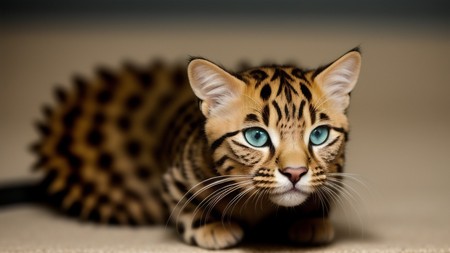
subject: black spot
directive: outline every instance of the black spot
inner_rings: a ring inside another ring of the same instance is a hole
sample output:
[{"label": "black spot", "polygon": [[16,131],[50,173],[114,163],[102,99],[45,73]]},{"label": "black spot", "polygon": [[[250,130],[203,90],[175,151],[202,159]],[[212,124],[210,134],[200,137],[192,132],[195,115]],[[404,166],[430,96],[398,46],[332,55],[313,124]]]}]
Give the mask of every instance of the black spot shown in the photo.
[{"label": "black spot", "polygon": [[110,182],[112,185],[119,186],[123,185],[124,181],[124,179],[123,175],[118,172],[112,172],[110,176]]},{"label": "black spot", "polygon": [[44,106],[43,106],[42,110],[44,115],[46,118],[50,118],[53,114],[54,113],[52,108],[50,106],[46,105]]},{"label": "black spot", "polygon": [[122,212],[126,212],[127,209],[125,204],[123,203],[118,203],[115,207],[116,211]]},{"label": "black spot", "polygon": [[112,201],[110,199],[107,195],[103,194],[102,195],[101,194],[97,200],[98,205],[103,205],[108,203]]},{"label": "black spot", "polygon": [[197,219],[193,222],[192,221],[192,225],[191,225],[193,229],[197,229],[198,228],[204,224],[202,221],[203,220],[202,218],[204,217]]},{"label": "black spot", "polygon": [[266,79],[268,76],[264,71],[257,69],[258,70],[254,70],[250,72],[250,74],[254,79],[258,81],[262,81]]},{"label": "black spot", "polygon": [[133,94],[126,100],[125,105],[128,110],[135,110],[140,107],[143,103],[142,98],[139,94]]},{"label": "black spot", "polygon": [[136,140],[129,140],[125,145],[125,149],[127,153],[130,157],[136,158],[137,157],[141,154],[142,146],[140,142]]},{"label": "black spot", "polygon": [[66,157],[69,164],[72,169],[77,169],[81,168],[83,164],[83,160],[80,158],[81,157],[70,152],[66,154]]},{"label": "black spot", "polygon": [[101,215],[99,210],[97,209],[93,209],[89,214],[88,219],[95,222],[100,222],[101,218]]},{"label": "black spot", "polygon": [[68,185],[73,185],[81,183],[82,181],[81,175],[78,173],[72,173],[67,177],[66,181]]},{"label": "black spot", "polygon": [[142,87],[146,89],[152,86],[154,82],[154,78],[153,77],[150,73],[146,72],[143,72],[138,75],[138,78]]},{"label": "black spot", "polygon": [[113,157],[110,153],[104,152],[99,155],[97,162],[97,164],[100,168],[108,170],[112,168],[113,162],[114,161]]},{"label": "black spot", "polygon": [[321,120],[329,120],[330,119],[328,115],[324,113],[320,113],[320,116],[319,116]]},{"label": "black spot", "polygon": [[76,201],[75,201],[67,211],[67,213],[71,216],[75,216],[73,217],[79,216],[82,210],[82,203],[78,200]]},{"label": "black spot", "polygon": [[97,68],[97,73],[103,82],[108,85],[112,86],[116,86],[118,83],[118,78],[112,71],[105,68],[99,68],[98,70]]},{"label": "black spot", "polygon": [[51,134],[51,130],[50,127],[45,124],[44,124],[40,122],[38,122],[37,124],[36,122],[36,127],[42,136],[49,136]]},{"label": "black spot", "polygon": [[111,218],[110,216],[108,223],[111,225],[119,225],[120,223],[120,222],[116,216],[112,216]]},{"label": "black spot", "polygon": [[129,225],[133,227],[137,227],[135,226],[139,225],[140,222],[137,221],[134,216],[131,215],[130,212],[127,212],[128,216],[128,225]]},{"label": "black spot", "polygon": [[305,86],[307,85],[301,84],[300,83],[300,87],[303,94],[308,101],[310,101],[312,97],[312,95],[308,87]]},{"label": "black spot", "polygon": [[140,201],[141,199],[141,197],[137,192],[130,189],[126,189],[124,192],[125,198],[131,200],[136,201]]},{"label": "black spot", "polygon": [[63,200],[68,194],[70,189],[64,188],[63,189],[57,192],[50,195],[49,198],[49,202],[54,205],[57,206],[61,206],[61,204]]},{"label": "black spot", "polygon": [[117,125],[118,129],[122,131],[122,132],[126,132],[130,130],[131,126],[131,121],[129,117],[125,115],[121,116],[117,119]]},{"label": "black spot", "polygon": [[82,110],[80,106],[78,105],[76,106],[75,106],[65,113],[62,119],[63,123],[65,128],[73,128],[75,122],[77,118],[81,116],[82,112]]},{"label": "black spot", "polygon": [[67,101],[68,97],[67,92],[60,87],[57,87],[55,90],[55,96],[57,100],[61,103],[63,103]]},{"label": "black spot", "polygon": [[291,73],[294,76],[301,79],[306,80],[305,73],[304,71],[298,68],[294,68]]},{"label": "black spot", "polygon": [[113,94],[111,89],[108,87],[106,87],[98,92],[96,96],[96,101],[100,104],[105,104],[109,103],[112,99]]},{"label": "black spot", "polygon": [[42,147],[42,146],[40,142],[36,142],[34,143],[33,143],[29,146],[29,150],[32,152],[35,152],[33,153],[39,154]]},{"label": "black spot", "polygon": [[47,174],[46,174],[44,178],[41,182],[41,184],[44,188],[45,189],[49,187],[58,177],[58,170],[54,169],[50,169],[52,170],[49,170]]},{"label": "black spot", "polygon": [[88,85],[85,79],[78,75],[77,75],[73,77],[73,82],[76,88],[78,97],[80,99],[84,97],[85,97],[86,93],[87,93],[87,89]]},{"label": "black spot", "polygon": [[253,114],[248,114],[245,119],[246,122],[259,122],[257,115]]},{"label": "black spot", "polygon": [[82,195],[84,196],[92,194],[96,189],[96,185],[92,182],[87,182],[83,185],[82,190]]},{"label": "black spot", "polygon": [[151,168],[141,165],[143,166],[138,166],[136,169],[136,176],[140,179],[144,181],[148,180],[151,176],[152,172]]},{"label": "black spot", "polygon": [[267,84],[261,89],[260,96],[265,102],[270,96],[271,94],[271,88],[269,84]]},{"label": "black spot", "polygon": [[90,130],[87,135],[86,138],[87,143],[92,146],[94,147],[98,147],[99,146],[103,143],[104,139],[104,137],[102,133],[99,128],[95,128],[91,130]]},{"label": "black spot", "polygon": [[102,112],[98,112],[94,114],[93,119],[94,125],[101,125],[105,123],[106,121],[106,117],[104,113]]},{"label": "black spot", "polygon": [[32,167],[36,169],[41,167],[48,163],[48,162],[50,159],[48,156],[44,155],[42,155]]},{"label": "black spot", "polygon": [[56,146],[56,149],[59,154],[64,155],[70,153],[70,146],[72,145],[73,139],[71,135],[67,134],[66,134],[61,137]]}]

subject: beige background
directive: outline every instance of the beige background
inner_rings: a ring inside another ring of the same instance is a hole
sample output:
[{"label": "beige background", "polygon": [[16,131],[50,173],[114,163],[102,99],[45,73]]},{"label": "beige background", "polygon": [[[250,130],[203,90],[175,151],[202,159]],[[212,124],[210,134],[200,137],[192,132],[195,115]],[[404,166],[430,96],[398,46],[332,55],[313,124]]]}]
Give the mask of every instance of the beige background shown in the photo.
[{"label": "beige background", "polygon": [[[156,56],[173,61],[186,59],[192,55],[205,57],[232,68],[243,59],[253,64],[270,61],[277,63],[297,62],[306,67],[312,67],[329,62],[355,46],[360,45],[363,52],[363,66],[359,82],[352,96],[350,115],[352,127],[346,171],[353,173],[364,183],[353,183],[349,191],[358,191],[333,214],[339,226],[338,240],[333,246],[311,250],[335,252],[359,252],[363,249],[374,252],[416,252],[423,250],[450,252],[450,34],[445,26],[410,24],[336,22],[320,23],[265,23],[261,25],[249,22],[243,24],[229,23],[205,24],[198,20],[185,23],[131,22],[127,23],[113,22],[98,24],[67,22],[62,24],[25,22],[0,25],[0,183],[27,178],[40,178],[29,170],[33,158],[25,147],[37,137],[31,123],[40,118],[41,104],[52,102],[51,90],[57,82],[68,86],[72,73],[93,74],[92,68],[100,64],[116,67],[126,58],[144,64]],[[112,252],[138,251],[145,252],[183,252],[194,249],[179,244],[172,234],[162,228],[123,229],[83,225],[32,206],[18,206],[0,210],[0,249],[21,252],[48,249],[58,251],[96,252],[101,250]],[[243,247],[228,252],[249,252],[257,249]],[[276,251],[273,247],[264,247],[268,251]]]}]

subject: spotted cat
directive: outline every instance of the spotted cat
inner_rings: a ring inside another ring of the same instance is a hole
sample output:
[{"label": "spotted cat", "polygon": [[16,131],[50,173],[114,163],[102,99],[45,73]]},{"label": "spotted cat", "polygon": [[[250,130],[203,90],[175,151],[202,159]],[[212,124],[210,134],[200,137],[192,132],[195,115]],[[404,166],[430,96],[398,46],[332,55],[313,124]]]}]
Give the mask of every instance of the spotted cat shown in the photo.
[{"label": "spotted cat", "polygon": [[78,76],[74,80],[76,90],[69,92],[60,88],[56,92],[57,106],[43,108],[47,119],[37,125],[43,136],[32,148],[40,155],[35,167],[46,175],[43,183],[49,200],[68,213],[81,218],[116,224],[172,224],[186,243],[209,249],[219,249],[235,246],[256,226],[270,220],[270,235],[279,235],[299,244],[322,244],[331,242],[335,233],[328,217],[332,198],[339,192],[344,162],[344,152],[349,129],[346,111],[359,74],[361,57],[357,47],[330,64],[313,70],[306,70],[292,66],[264,66],[233,73],[205,59],[193,58],[185,69],[157,63],[143,69],[129,64],[118,71],[100,69],[96,78],[86,79]]}]

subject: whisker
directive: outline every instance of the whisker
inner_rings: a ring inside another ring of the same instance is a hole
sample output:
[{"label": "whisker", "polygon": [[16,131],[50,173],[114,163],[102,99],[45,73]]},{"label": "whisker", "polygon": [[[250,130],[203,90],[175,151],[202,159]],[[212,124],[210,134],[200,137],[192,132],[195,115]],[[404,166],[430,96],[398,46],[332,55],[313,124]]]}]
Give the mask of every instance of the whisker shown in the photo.
[{"label": "whisker", "polygon": [[[167,227],[174,214],[181,203],[184,202],[183,206],[178,210],[178,214],[176,219],[174,221],[178,220],[179,215],[180,215],[189,203],[199,195],[209,189],[215,186],[229,182],[235,181],[235,179],[246,179],[250,178],[250,176],[242,175],[225,175],[223,176],[218,176],[209,178],[198,183],[190,188],[182,197],[177,203],[173,209],[166,223],[166,227]],[[196,191],[191,195],[190,196],[191,192],[201,185],[207,183],[213,181],[215,182],[213,182],[208,184],[201,188]],[[189,199],[185,200],[189,195]],[[218,180],[219,181],[214,181],[214,180]]]}]

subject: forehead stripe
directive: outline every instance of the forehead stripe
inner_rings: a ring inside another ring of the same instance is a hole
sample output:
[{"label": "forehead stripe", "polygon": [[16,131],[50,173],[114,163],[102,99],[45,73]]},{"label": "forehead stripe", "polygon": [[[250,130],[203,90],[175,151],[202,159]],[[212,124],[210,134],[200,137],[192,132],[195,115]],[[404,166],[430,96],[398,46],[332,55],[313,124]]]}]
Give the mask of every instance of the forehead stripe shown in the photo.
[{"label": "forehead stripe", "polygon": [[314,124],[316,120],[316,111],[314,107],[313,107],[311,103],[309,106],[310,117],[311,119],[311,124]]},{"label": "forehead stripe", "polygon": [[273,101],[272,104],[276,110],[278,118],[279,121],[282,117],[282,113],[280,108],[277,102],[275,101]]},{"label": "forehead stripe", "polygon": [[299,107],[298,114],[298,119],[301,119],[303,115],[304,105],[305,107],[305,102],[303,99]]},{"label": "forehead stripe", "polygon": [[262,116],[264,124],[267,126],[269,125],[270,111],[268,104],[266,104],[263,109]]},{"label": "forehead stripe", "polygon": [[312,95],[308,87],[305,86],[307,85],[301,84],[300,83],[300,87],[303,94],[308,101],[310,101],[312,97]]}]

